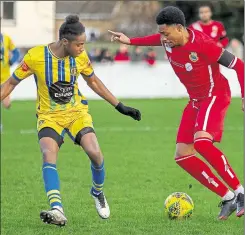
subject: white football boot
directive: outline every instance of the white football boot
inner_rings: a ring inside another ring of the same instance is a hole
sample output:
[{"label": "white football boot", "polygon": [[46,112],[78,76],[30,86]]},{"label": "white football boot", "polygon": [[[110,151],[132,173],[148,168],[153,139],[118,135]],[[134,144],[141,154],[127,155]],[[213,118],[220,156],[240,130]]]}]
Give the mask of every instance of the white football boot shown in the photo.
[{"label": "white football boot", "polygon": [[109,206],[107,202],[106,198],[103,193],[102,191],[98,196],[94,196],[92,193],[92,196],[95,202],[95,206],[97,211],[99,215],[102,219],[105,219],[109,218],[110,215],[110,211]]},{"label": "white football boot", "polygon": [[51,210],[43,211],[40,213],[40,217],[43,222],[49,224],[53,224],[59,226],[65,226],[67,222],[67,219],[62,211],[57,208],[52,208]]}]

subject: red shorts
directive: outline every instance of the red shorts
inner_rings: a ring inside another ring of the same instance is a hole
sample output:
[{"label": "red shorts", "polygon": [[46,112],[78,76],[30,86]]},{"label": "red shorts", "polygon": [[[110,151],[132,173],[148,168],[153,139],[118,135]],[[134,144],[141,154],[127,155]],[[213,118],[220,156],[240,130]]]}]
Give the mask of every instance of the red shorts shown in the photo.
[{"label": "red shorts", "polygon": [[178,131],[176,143],[183,143],[190,144],[194,142],[194,134],[198,131],[205,131],[212,135],[214,142],[221,142],[224,126],[224,122],[226,113],[230,103],[231,97],[229,96],[224,96],[218,95],[220,96],[215,96],[209,97],[203,100],[198,101],[194,100],[190,100],[184,110]]}]

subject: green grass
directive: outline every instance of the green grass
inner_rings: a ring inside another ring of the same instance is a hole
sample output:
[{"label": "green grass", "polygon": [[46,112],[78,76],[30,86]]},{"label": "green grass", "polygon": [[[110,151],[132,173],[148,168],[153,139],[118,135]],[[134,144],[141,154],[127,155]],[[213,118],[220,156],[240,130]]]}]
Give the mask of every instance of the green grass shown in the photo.
[{"label": "green grass", "polygon": [[[240,235],[244,233],[243,226],[243,219],[237,219],[234,214],[225,222],[217,221],[218,206],[219,198],[203,187],[176,165],[174,158],[176,129],[179,123],[181,112],[187,100],[158,99],[160,100],[125,100],[125,104],[137,107],[142,111],[142,122],[136,122],[129,118],[121,115],[103,101],[90,101],[90,110],[92,114],[99,141],[105,157],[106,175],[105,190],[111,209],[111,218],[107,220],[101,220],[96,213],[92,199],[89,194],[91,181],[90,164],[86,155],[66,137],[65,142],[60,151],[58,165],[61,183],[61,191],[66,214],[68,218],[68,226],[60,228],[44,224],[39,220],[39,212],[48,207],[43,185],[41,168],[42,160],[36,134],[30,133],[21,134],[21,130],[36,129],[35,102],[13,102],[11,110],[3,110],[4,133],[2,134],[1,175],[1,223],[1,235],[8,235],[66,235],[79,235],[83,234],[94,235],[140,234],[165,235]],[[243,173],[243,116],[239,99],[233,99],[226,121],[226,129],[221,147],[226,154],[237,175],[242,179]],[[186,221],[169,221],[163,211],[163,204],[166,197],[171,193],[177,191],[184,191],[191,196],[195,204],[194,216]],[[193,186],[190,190],[189,183]]]}]

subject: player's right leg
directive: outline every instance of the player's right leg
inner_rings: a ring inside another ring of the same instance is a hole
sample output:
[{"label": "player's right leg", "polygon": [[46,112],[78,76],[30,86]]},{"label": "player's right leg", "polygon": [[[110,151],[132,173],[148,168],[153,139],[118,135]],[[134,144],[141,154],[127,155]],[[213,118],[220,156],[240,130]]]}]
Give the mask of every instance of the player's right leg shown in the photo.
[{"label": "player's right leg", "polygon": [[177,138],[176,150],[175,157],[176,163],[208,189],[215,193],[222,198],[222,205],[221,211],[218,217],[220,219],[227,219],[229,215],[235,211],[236,209],[235,197],[234,193],[229,190],[226,185],[217,178],[206,163],[200,159],[196,157],[196,153],[194,147],[194,132],[198,110],[197,108],[193,107],[192,103],[189,103],[185,109],[183,114],[178,133]]},{"label": "player's right leg", "polygon": [[56,124],[56,123],[49,120],[39,119],[38,122],[38,133],[40,148],[42,153],[43,159],[43,165],[42,169],[43,173],[43,178],[45,189],[51,209],[42,211],[40,215],[41,220],[45,223],[54,224],[60,226],[64,226],[67,222],[64,212],[61,200],[60,189],[60,185],[58,173],[56,166],[56,163],[59,149],[63,142],[63,138],[62,134],[63,128]]}]

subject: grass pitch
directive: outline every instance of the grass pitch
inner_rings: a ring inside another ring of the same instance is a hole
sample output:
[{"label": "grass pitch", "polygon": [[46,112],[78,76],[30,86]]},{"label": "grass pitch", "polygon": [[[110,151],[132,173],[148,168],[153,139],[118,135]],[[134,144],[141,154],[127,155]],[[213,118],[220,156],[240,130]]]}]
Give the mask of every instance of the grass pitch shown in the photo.
[{"label": "grass pitch", "polygon": [[[35,131],[36,124],[35,109],[35,103],[31,101],[13,102],[11,110],[2,110],[3,133],[1,143],[1,235],[44,235],[48,234],[57,235],[79,235],[83,234],[96,235],[138,234],[167,235],[240,235],[244,233],[243,224],[243,218],[239,219],[233,215],[226,221],[217,221],[219,198],[203,187],[180,168],[173,159],[175,148],[175,138],[182,111],[187,101],[183,99],[179,100],[160,99],[158,100],[125,100],[125,104],[139,108],[142,113],[142,121],[138,122],[120,114],[103,101],[89,101],[90,107],[101,148],[105,157],[106,177],[104,190],[111,208],[111,218],[107,220],[101,220],[96,213],[93,200],[89,194],[91,183],[91,176],[89,160],[82,150],[73,144],[67,136],[60,152],[57,166],[59,171],[61,183],[61,194],[68,222],[67,227],[61,228],[44,224],[40,221],[39,212],[43,209],[47,209],[48,205],[42,180],[42,160]],[[220,145],[240,179],[243,179],[243,116],[240,99],[233,99],[227,116],[223,141]],[[169,221],[163,212],[163,204],[166,197],[171,193],[176,191],[183,191],[191,196],[195,204],[195,209],[192,218],[186,221]],[[192,184],[191,190],[188,185]]]}]

